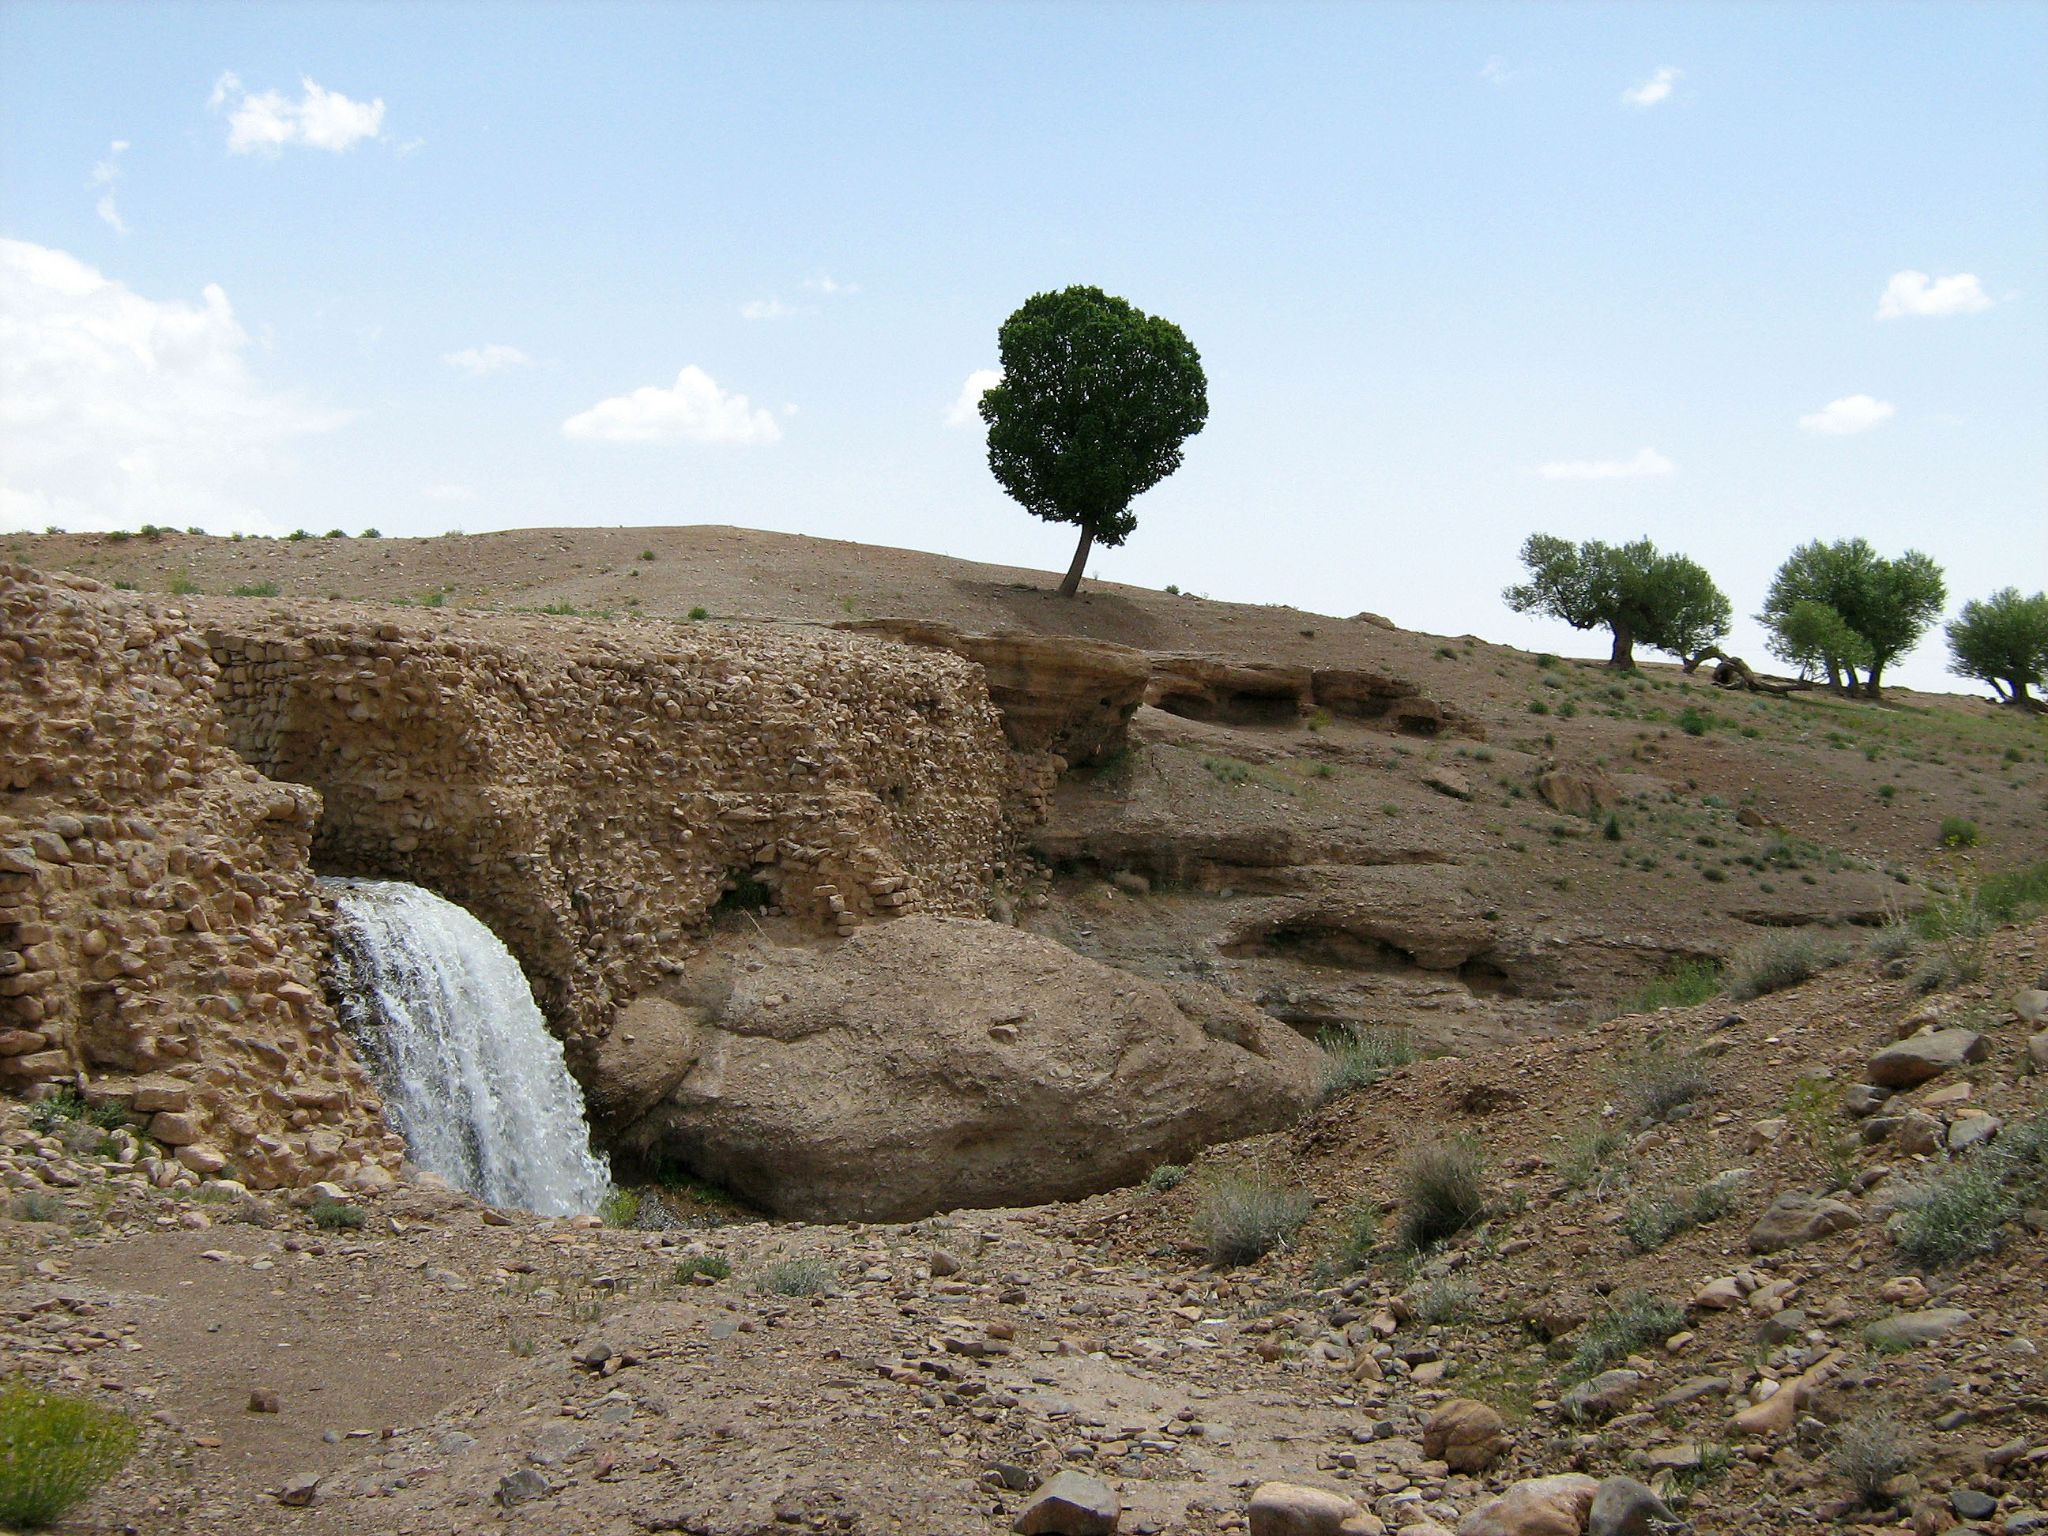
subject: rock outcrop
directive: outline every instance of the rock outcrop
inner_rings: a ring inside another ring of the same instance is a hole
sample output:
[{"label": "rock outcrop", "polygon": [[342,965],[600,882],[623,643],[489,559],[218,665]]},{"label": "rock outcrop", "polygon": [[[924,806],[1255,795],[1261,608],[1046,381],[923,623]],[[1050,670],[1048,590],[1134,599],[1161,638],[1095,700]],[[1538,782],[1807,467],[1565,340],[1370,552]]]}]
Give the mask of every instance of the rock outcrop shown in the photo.
[{"label": "rock outcrop", "polygon": [[[905,1220],[950,1207],[1018,1204],[1076,1197],[1134,1180],[1205,1145],[1285,1125],[1312,1101],[1320,1058],[1316,1049],[1254,1009],[1205,988],[1168,989],[1092,961],[1043,939],[991,923],[918,916],[860,932],[830,951],[772,949],[692,983],[698,1023],[680,1074],[657,1103],[617,1138],[624,1146],[677,1163],[780,1215],[809,1219]],[[607,1049],[592,1076],[597,1101],[630,1106],[646,1098],[648,1075],[673,1076],[677,1059],[631,1061]]]}]

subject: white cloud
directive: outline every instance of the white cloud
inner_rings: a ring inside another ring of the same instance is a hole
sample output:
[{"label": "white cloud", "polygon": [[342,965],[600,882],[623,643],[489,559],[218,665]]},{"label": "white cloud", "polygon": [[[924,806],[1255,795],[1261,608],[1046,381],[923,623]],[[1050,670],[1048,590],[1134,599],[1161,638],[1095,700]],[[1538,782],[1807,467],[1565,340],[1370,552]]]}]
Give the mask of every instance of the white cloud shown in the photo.
[{"label": "white cloud", "polygon": [[219,286],[208,285],[198,304],[147,299],[62,251],[0,238],[0,528],[40,527],[51,522],[77,530],[132,527],[144,522],[248,532],[280,531],[251,501],[249,482],[275,467],[276,450],[295,437],[334,428],[347,419],[264,387],[247,366],[250,341]]},{"label": "white cloud", "polygon": [[449,366],[468,373],[474,377],[482,377],[505,369],[532,366],[532,359],[519,348],[503,344],[489,344],[485,346],[465,349],[444,354],[442,360]]},{"label": "white cloud", "polygon": [[1797,424],[1806,431],[1831,435],[1848,435],[1870,431],[1896,414],[1896,408],[1892,403],[1878,400],[1867,394],[1857,394],[1832,401],[1819,411],[1800,416]]},{"label": "white cloud", "polygon": [[769,321],[793,317],[802,312],[797,307],[786,304],[778,299],[771,298],[750,301],[742,305],[740,312],[742,318],[751,321]]},{"label": "white cloud", "polygon": [[1630,458],[1623,460],[1599,460],[1557,461],[1544,464],[1536,471],[1541,477],[1550,480],[1603,480],[1666,476],[1675,473],[1676,467],[1673,462],[1652,448],[1644,447]]},{"label": "white cloud", "polygon": [[609,399],[563,421],[563,435],[585,441],[648,442],[680,438],[704,444],[750,445],[774,443],[782,434],[770,411],[753,407],[745,395],[726,393],[701,367],[684,366],[671,388],[649,386]]},{"label": "white cloud", "polygon": [[1683,70],[1670,66],[1659,67],[1647,80],[1622,92],[1622,100],[1627,104],[1641,108],[1647,108],[1661,103],[1670,98],[1677,82],[1683,75]]},{"label": "white cloud", "polygon": [[477,500],[477,493],[472,487],[462,484],[442,484],[428,487],[421,493],[426,499],[440,503],[467,503]]},{"label": "white cloud", "polygon": [[1914,269],[1893,274],[1880,298],[1875,318],[1882,320],[1910,317],[1940,317],[1980,312],[1993,306],[1993,301],[1983,290],[1979,280],[1974,274],[1962,273],[1936,279]]},{"label": "white cloud", "polygon": [[1479,78],[1489,84],[1500,85],[1513,78],[1515,73],[1501,56],[1496,55],[1488,58],[1479,72]]},{"label": "white cloud", "polygon": [[130,146],[127,140],[114,140],[110,145],[107,157],[94,165],[90,186],[104,189],[95,204],[97,216],[118,234],[125,237],[129,231],[117,207],[114,190],[121,177],[120,157]]},{"label": "white cloud", "polygon": [[981,426],[978,408],[981,397],[990,388],[1001,382],[1001,371],[993,369],[980,369],[969,374],[956,398],[946,411],[944,420],[947,426],[961,428]]},{"label": "white cloud", "polygon": [[860,291],[860,285],[835,279],[828,275],[822,275],[805,281],[803,285],[806,290],[829,296],[840,296],[853,294]]},{"label": "white cloud", "polygon": [[290,144],[341,153],[366,139],[376,139],[381,133],[386,106],[381,98],[366,102],[354,101],[341,93],[327,90],[308,77],[301,77],[302,95],[295,101],[274,90],[250,94],[231,70],[219,77],[209,98],[209,109],[228,112],[228,149],[235,154],[258,153],[274,157]]}]

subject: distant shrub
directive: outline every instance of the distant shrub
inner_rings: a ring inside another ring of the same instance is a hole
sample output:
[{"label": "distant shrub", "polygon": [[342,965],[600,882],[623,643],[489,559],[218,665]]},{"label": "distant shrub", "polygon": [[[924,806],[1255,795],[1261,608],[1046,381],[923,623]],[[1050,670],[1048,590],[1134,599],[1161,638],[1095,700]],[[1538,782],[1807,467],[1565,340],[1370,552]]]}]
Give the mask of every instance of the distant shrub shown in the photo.
[{"label": "distant shrub", "polygon": [[1485,1214],[1485,1160],[1479,1144],[1470,1138],[1458,1138],[1424,1145],[1410,1154],[1401,1173],[1402,1205],[1399,1236],[1404,1245],[1420,1253],[1434,1247],[1475,1225]]},{"label": "distant shrub", "polygon": [[1684,1310],[1640,1290],[1631,1290],[1615,1298],[1581,1328],[1579,1345],[1561,1374],[1568,1383],[1590,1379],[1629,1355],[1652,1344],[1659,1344],[1685,1326]]},{"label": "distant shrub", "polygon": [[1335,1238],[1329,1255],[1331,1264],[1341,1273],[1352,1273],[1366,1267],[1380,1242],[1380,1214],[1376,1205],[1366,1199],[1349,1204],[1340,1214]]},{"label": "distant shrub", "polygon": [[45,1192],[32,1191],[15,1196],[8,1205],[7,1214],[14,1220],[33,1223],[52,1223],[63,1220],[67,1209],[59,1197]]},{"label": "distant shrub", "polygon": [[2048,859],[1984,876],[1972,892],[1972,905],[1988,919],[2000,923],[2024,920],[2048,909]]},{"label": "distant shrub", "polygon": [[1842,962],[1846,953],[1839,943],[1796,930],[1776,931],[1744,947],[1728,962],[1729,990],[1738,1000],[1750,1000],[1794,986]]},{"label": "distant shrub", "polygon": [[357,1230],[365,1224],[366,1213],[361,1206],[330,1199],[319,1199],[310,1206],[309,1215],[315,1226],[323,1230]]},{"label": "distant shrub", "polygon": [[1678,715],[1677,724],[1685,734],[1696,737],[1704,735],[1710,727],[1711,720],[1695,706],[1688,706]]},{"label": "distant shrub", "polygon": [[327,531],[324,537],[328,539],[346,539],[348,536],[345,531],[339,528],[334,528]]},{"label": "distant shrub", "polygon": [[697,1277],[701,1276],[714,1280],[722,1280],[730,1277],[731,1271],[730,1263],[720,1255],[696,1255],[681,1261],[676,1267],[674,1273],[674,1283],[678,1285],[688,1285]]},{"label": "distant shrub", "polygon": [[1291,1240],[1313,1210],[1313,1198],[1304,1190],[1276,1182],[1261,1174],[1245,1175],[1226,1174],[1216,1177],[1200,1194],[1195,1213],[1195,1226],[1205,1245],[1209,1262],[1217,1266],[1249,1263]]},{"label": "distant shrub", "polygon": [[1414,1061],[1416,1053],[1407,1030],[1387,1026],[1369,1025],[1322,1030],[1316,1038],[1325,1055],[1320,1084],[1320,1097],[1325,1102],[1378,1082],[1391,1071]]},{"label": "distant shrub", "polygon": [[1911,1187],[1903,1194],[1896,1238],[1899,1251],[1914,1263],[1935,1266],[1946,1265],[1995,1251],[2001,1244],[2003,1227],[2017,1211],[2017,1201],[2004,1184],[1998,1159],[1977,1155],[1958,1159]]},{"label": "distant shrub", "polygon": [[167,591],[173,596],[187,596],[197,594],[202,590],[186,572],[173,573],[167,583]]},{"label": "distant shrub", "polygon": [[1616,1093],[1631,1123],[1659,1124],[1675,1117],[1677,1111],[1710,1093],[1713,1084],[1703,1062],[1695,1056],[1672,1049],[1659,1040],[1624,1054],[1617,1066],[1614,1079]]},{"label": "distant shrub", "polygon": [[653,562],[656,558],[655,552],[651,549],[643,549],[636,558],[641,562]]},{"label": "distant shrub", "polygon": [[694,606],[688,611],[687,618],[692,621],[703,621],[709,619],[710,615],[708,609],[702,606]]},{"label": "distant shrub", "polygon": [[1163,1164],[1154,1168],[1145,1180],[1145,1187],[1156,1193],[1163,1193],[1178,1187],[1186,1180],[1188,1171],[1184,1165]]},{"label": "distant shrub", "polygon": [[277,597],[280,589],[275,581],[265,581],[237,585],[232,590],[232,595],[244,598],[262,598]]},{"label": "distant shrub", "polygon": [[1710,960],[1686,960],[1675,963],[1657,977],[1623,999],[1617,1009],[1617,1013],[1650,1013],[1666,1007],[1691,1007],[1707,1001],[1718,995],[1722,988],[1721,968],[1717,962]]},{"label": "distant shrub", "polygon": [[287,537],[287,541],[292,542],[304,541],[312,537],[307,530],[301,528],[293,530]]},{"label": "distant shrub", "polygon": [[18,1380],[0,1389],[0,1525],[34,1528],[53,1523],[121,1469],[134,1449],[138,1432],[132,1421],[122,1414],[78,1398],[44,1392]]},{"label": "distant shrub", "polygon": [[1833,1447],[1827,1461],[1832,1470],[1844,1479],[1866,1507],[1877,1508],[1892,1502],[1885,1488],[1912,1466],[1912,1455],[1898,1419],[1887,1409],[1856,1412],[1836,1428]]},{"label": "distant shrub", "polygon": [[781,1261],[769,1266],[758,1277],[756,1288],[764,1293],[788,1297],[812,1297],[826,1294],[836,1287],[836,1272],[828,1262],[817,1258],[801,1258]]},{"label": "distant shrub", "polygon": [[643,1197],[637,1191],[621,1188],[610,1191],[600,1202],[598,1214],[605,1226],[613,1228],[632,1228],[639,1217]]},{"label": "distant shrub", "polygon": [[1681,1233],[1718,1221],[1734,1207],[1734,1185],[1715,1178],[1684,1189],[1649,1192],[1635,1197],[1625,1209],[1621,1225],[1622,1232],[1639,1251],[1650,1252]]},{"label": "distant shrub", "polygon": [[120,543],[128,541],[134,536],[129,530],[117,530],[109,531],[106,537],[109,542]]},{"label": "distant shrub", "polygon": [[1613,1128],[1595,1123],[1586,1127],[1573,1137],[1557,1165],[1559,1176],[1569,1188],[1608,1188],[1620,1182],[1625,1173],[1625,1150],[1628,1140]]},{"label": "distant shrub", "polygon": [[1965,848],[1977,846],[1981,840],[1980,830],[1975,820],[1960,816],[1948,816],[1941,821],[1939,831],[1939,841],[1941,846],[1949,848]]},{"label": "distant shrub", "polygon": [[1251,770],[1247,764],[1230,758],[1208,757],[1202,760],[1202,766],[1220,783],[1231,786],[1242,785],[1251,779]]},{"label": "distant shrub", "polygon": [[360,538],[373,540],[382,538],[381,531],[374,527],[363,529]]},{"label": "distant shrub", "polygon": [[1425,1281],[1411,1289],[1407,1298],[1410,1309],[1418,1320],[1428,1326],[1441,1326],[1469,1320],[1474,1312],[1478,1297],[1478,1290],[1471,1281],[1460,1276],[1442,1276]]}]

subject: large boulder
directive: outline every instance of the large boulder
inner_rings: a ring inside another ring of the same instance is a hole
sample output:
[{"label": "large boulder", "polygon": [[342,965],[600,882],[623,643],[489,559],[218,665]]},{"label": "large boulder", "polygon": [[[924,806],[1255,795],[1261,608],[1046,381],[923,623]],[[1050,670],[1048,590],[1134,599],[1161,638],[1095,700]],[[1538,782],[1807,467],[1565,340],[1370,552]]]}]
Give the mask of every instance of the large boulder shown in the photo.
[{"label": "large boulder", "polygon": [[1438,1406],[1424,1423],[1420,1444],[1426,1457],[1443,1460],[1453,1472],[1479,1473],[1490,1469],[1512,1446],[1503,1417],[1487,1404],[1471,1398],[1453,1398]]},{"label": "large boulder", "polygon": [[[819,950],[772,947],[695,979],[691,1001],[700,1023],[673,1047],[690,1066],[618,1139],[628,1148],[678,1164],[779,1215],[811,1220],[909,1220],[946,1208],[1034,1203],[1075,1198],[1133,1181],[1206,1145],[1286,1125],[1314,1100],[1321,1052],[1257,1010],[1204,987],[1164,987],[1082,957],[1048,940],[990,922],[912,916]],[[638,1103],[652,1070],[635,1056],[636,1083],[611,1084],[601,1055],[589,1090],[602,1104]]]},{"label": "large boulder", "polygon": [[1748,1251],[1760,1254],[1778,1252],[1857,1225],[1861,1219],[1855,1208],[1836,1200],[1788,1191],[1776,1198],[1753,1226],[1748,1237]]},{"label": "large boulder", "polygon": [[1981,1034],[1962,1027],[1924,1030],[1879,1052],[1869,1063],[1868,1078],[1876,1085],[1894,1089],[1911,1088],[1964,1065],[1982,1061],[1989,1054],[1989,1044]]},{"label": "large boulder", "polygon": [[1518,1482],[1497,1498],[1486,1501],[1466,1515],[1457,1528],[1458,1536],[1581,1536],[1600,1483],[1579,1474],[1563,1474]]}]

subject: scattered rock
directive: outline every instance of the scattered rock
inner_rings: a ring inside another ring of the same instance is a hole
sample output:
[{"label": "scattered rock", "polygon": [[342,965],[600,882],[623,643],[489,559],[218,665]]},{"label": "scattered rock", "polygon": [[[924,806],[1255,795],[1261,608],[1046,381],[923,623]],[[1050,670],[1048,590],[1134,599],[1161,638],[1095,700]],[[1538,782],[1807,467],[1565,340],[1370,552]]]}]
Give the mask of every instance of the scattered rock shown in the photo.
[{"label": "scattered rock", "polygon": [[1457,1536],[1581,1536],[1600,1483],[1582,1474],[1564,1474],[1517,1482],[1499,1497],[1484,1502],[1464,1517],[1457,1528]]},{"label": "scattered rock", "polygon": [[1872,1323],[1865,1330],[1865,1340],[1878,1348],[1908,1349],[1940,1339],[1971,1319],[1971,1313],[1960,1309],[1938,1307],[1899,1313]]},{"label": "scattered rock", "polygon": [[321,1479],[318,1474],[300,1474],[286,1481],[277,1495],[277,1502],[285,1507],[300,1508],[311,1506],[318,1495]]},{"label": "scattered rock", "polygon": [[493,1495],[494,1503],[508,1509],[542,1496],[552,1491],[552,1485],[539,1469],[532,1467],[526,1467],[501,1477],[498,1487]]},{"label": "scattered rock", "polygon": [[275,1390],[264,1388],[251,1389],[247,1405],[247,1412],[262,1414],[276,1414],[280,1412],[280,1398]]},{"label": "scattered rock", "polygon": [[1620,1412],[1631,1403],[1640,1391],[1643,1379],[1640,1373],[1630,1369],[1618,1368],[1603,1372],[1569,1389],[1561,1398],[1561,1406],[1569,1418],[1578,1421],[1603,1421]]},{"label": "scattered rock", "polygon": [[1488,1404],[1469,1398],[1454,1398],[1436,1407],[1425,1423],[1420,1441],[1426,1457],[1444,1461],[1453,1472],[1484,1473],[1500,1460],[1511,1444],[1504,1419]]},{"label": "scattered rock", "polygon": [[1322,1489],[1280,1482],[1268,1482],[1257,1487],[1246,1512],[1250,1536],[1364,1536],[1384,1528],[1377,1519],[1367,1514],[1351,1499]]},{"label": "scattered rock", "polygon": [[1911,1036],[1879,1052],[1869,1063],[1868,1073],[1871,1083],[1896,1089],[1913,1087],[1951,1070],[1983,1060],[1989,1053],[1989,1043],[1977,1032],[1962,1028],[1936,1028]]},{"label": "scattered rock", "polygon": [[1038,1488],[1011,1528],[1021,1536],[1113,1536],[1118,1531],[1122,1510],[1120,1496],[1105,1482],[1078,1472],[1063,1471]]},{"label": "scattered rock", "polygon": [[1789,1191],[1779,1196],[1753,1226],[1748,1238],[1748,1249],[1755,1253],[1768,1253],[1803,1244],[1858,1224],[1860,1219],[1855,1209],[1839,1201]]},{"label": "scattered rock", "polygon": [[1591,1504],[1585,1536],[1660,1536],[1684,1530],[1685,1526],[1650,1488],[1627,1476],[1614,1476],[1601,1482]]}]

